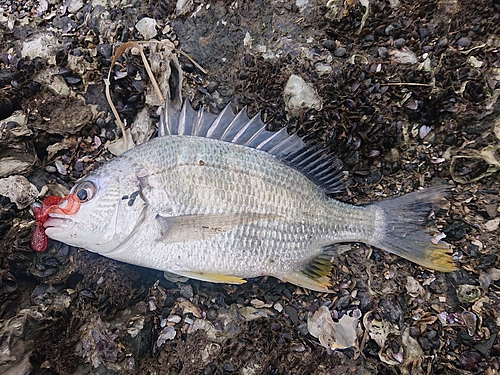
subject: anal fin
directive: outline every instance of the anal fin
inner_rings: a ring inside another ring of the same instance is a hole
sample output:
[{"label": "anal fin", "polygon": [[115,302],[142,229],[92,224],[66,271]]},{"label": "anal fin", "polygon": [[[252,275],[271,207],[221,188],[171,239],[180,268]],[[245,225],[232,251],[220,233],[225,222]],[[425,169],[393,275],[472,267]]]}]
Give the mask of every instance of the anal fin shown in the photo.
[{"label": "anal fin", "polygon": [[331,247],[325,248],[323,253],[313,258],[300,269],[300,272],[313,279],[317,279],[323,277],[327,277],[330,275],[332,267],[332,257],[331,252],[335,248]]},{"label": "anal fin", "polygon": [[332,285],[329,277],[325,276],[315,279],[311,278],[300,271],[295,271],[279,277],[280,280],[294,284],[301,287],[315,291],[329,293],[334,291],[328,288]]},{"label": "anal fin", "polygon": [[201,272],[183,271],[176,271],[175,273],[182,276],[194,279],[216,283],[240,284],[243,284],[247,282],[246,280],[235,276],[215,274]]},{"label": "anal fin", "polygon": [[332,286],[330,275],[332,267],[332,257],[330,248],[325,248],[324,252],[313,258],[300,269],[280,277],[281,280],[292,283],[299,286],[316,291],[323,292],[333,292],[328,288]]}]

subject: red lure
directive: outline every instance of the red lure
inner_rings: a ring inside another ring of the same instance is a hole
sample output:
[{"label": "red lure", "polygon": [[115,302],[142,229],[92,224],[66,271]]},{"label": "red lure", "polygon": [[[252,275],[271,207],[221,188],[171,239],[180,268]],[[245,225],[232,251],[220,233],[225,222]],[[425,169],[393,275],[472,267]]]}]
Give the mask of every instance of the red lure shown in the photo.
[{"label": "red lure", "polygon": [[[70,215],[75,213],[79,210],[81,202],[79,198],[74,194],[69,194],[64,197],[54,196],[50,196],[46,197],[42,204],[34,204],[33,209],[36,220],[36,225],[31,235],[30,245],[33,250],[37,252],[42,252],[47,248],[48,240],[43,224],[50,218],[49,213],[57,213]],[[67,204],[62,209],[59,205],[67,200]]]}]

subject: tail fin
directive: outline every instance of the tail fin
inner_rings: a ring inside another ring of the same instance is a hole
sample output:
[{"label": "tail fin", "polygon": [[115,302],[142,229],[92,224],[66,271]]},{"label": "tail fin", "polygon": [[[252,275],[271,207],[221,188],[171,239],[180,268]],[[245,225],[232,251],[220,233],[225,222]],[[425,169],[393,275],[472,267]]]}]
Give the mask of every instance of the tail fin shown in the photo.
[{"label": "tail fin", "polygon": [[429,188],[395,198],[371,204],[382,210],[386,226],[382,236],[376,240],[370,242],[372,245],[428,268],[444,272],[450,272],[457,269],[450,255],[449,245],[445,243],[440,243],[436,245],[431,242],[431,236],[424,230],[423,225],[431,209],[439,203],[449,190],[449,186]]}]

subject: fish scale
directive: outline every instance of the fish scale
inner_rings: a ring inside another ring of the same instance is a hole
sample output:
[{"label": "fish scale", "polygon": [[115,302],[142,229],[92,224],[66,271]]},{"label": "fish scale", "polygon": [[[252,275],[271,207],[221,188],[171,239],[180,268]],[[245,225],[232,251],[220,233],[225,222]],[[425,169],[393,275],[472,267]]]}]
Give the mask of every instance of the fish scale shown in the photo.
[{"label": "fish scale", "polygon": [[259,117],[249,119],[244,111],[234,115],[228,107],[217,117],[200,110],[194,111],[186,101],[180,112],[166,105],[162,113],[158,137],[135,148],[107,163],[76,184],[69,194],[75,195],[85,186],[93,186],[90,200],[81,203],[78,212],[67,215],[58,210],[44,224],[49,237],[102,254],[113,259],[206,281],[240,283],[246,278],[268,275],[317,291],[329,291],[332,256],[336,255],[334,244],[341,242],[365,242],[425,266],[442,271],[452,271],[454,267],[446,244],[435,245],[430,242],[431,236],[421,227],[433,205],[441,200],[447,187],[435,187],[364,206],[354,206],[333,199],[326,194],[340,190],[343,177],[339,161],[320,146],[304,143],[300,138],[285,131],[268,132]]}]

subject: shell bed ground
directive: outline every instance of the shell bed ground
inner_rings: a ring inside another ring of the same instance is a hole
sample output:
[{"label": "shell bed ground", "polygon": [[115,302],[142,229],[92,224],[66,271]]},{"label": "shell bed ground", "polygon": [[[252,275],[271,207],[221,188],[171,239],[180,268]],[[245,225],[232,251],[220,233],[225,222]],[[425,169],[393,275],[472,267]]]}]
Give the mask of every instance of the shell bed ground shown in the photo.
[{"label": "shell bed ground", "polygon": [[[260,111],[272,130],[284,127],[333,148],[352,177],[348,189],[337,198],[358,205],[442,182],[455,186],[448,204],[431,218],[430,227],[447,236],[461,270],[448,274],[434,273],[365,245],[346,245],[347,252],[337,258],[332,273],[335,293],[328,295],[309,292],[271,278],[258,278],[240,286],[218,285],[195,281],[180,283],[164,280],[162,273],[124,264],[54,242],[45,253],[32,253],[28,244],[34,221],[29,209],[21,209],[6,196],[0,196],[0,339],[3,354],[0,360],[1,373],[71,374],[499,374],[500,344],[498,334],[500,319],[499,209],[500,129],[500,5],[498,1],[371,1],[368,9],[357,1],[159,1],[32,1],[0,0],[0,118],[0,151],[1,178],[23,174],[39,191],[45,186],[51,194],[63,195],[74,181],[113,156],[106,146],[122,134],[111,116],[103,88],[115,47],[121,42],[147,38],[169,39],[206,70],[206,74],[184,56],[179,57],[185,76],[183,95],[217,113],[230,101],[238,110],[246,106],[251,116]],[[153,133],[155,117],[151,88],[140,57],[129,53],[113,68],[112,97],[121,115],[134,129],[133,136],[146,138]],[[329,353],[308,330],[308,316],[324,305],[338,318],[355,308],[360,310],[357,348]],[[291,75],[303,78],[312,105],[294,110],[284,90]],[[16,199],[22,203],[32,198],[20,194]]]}]

